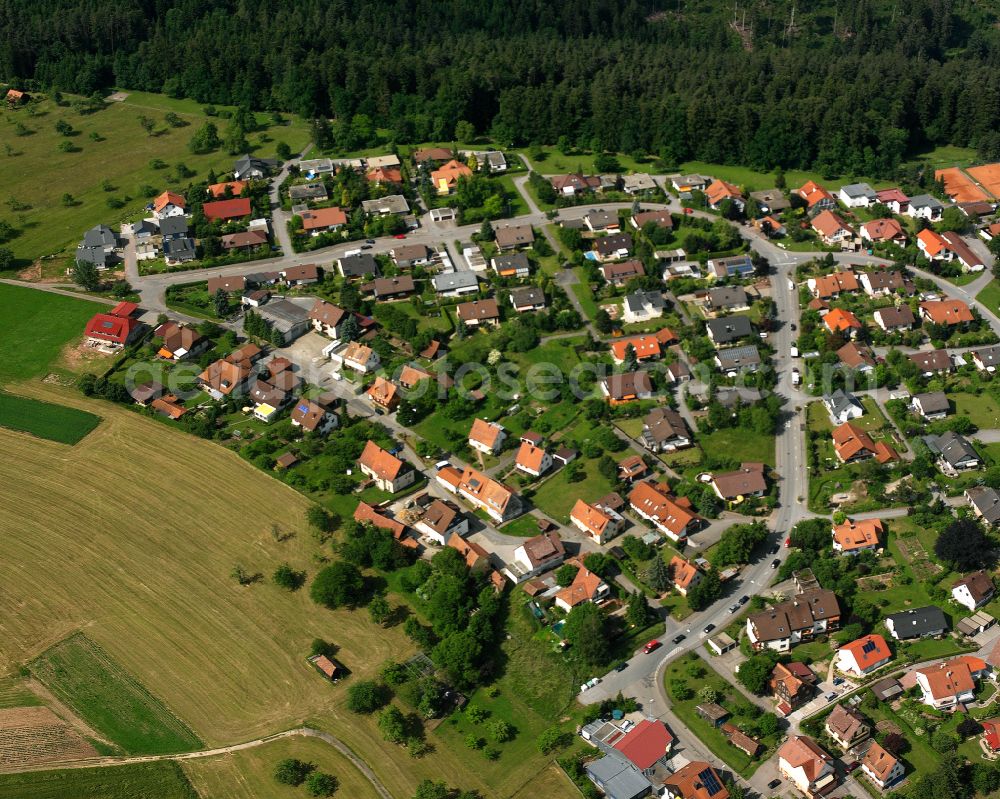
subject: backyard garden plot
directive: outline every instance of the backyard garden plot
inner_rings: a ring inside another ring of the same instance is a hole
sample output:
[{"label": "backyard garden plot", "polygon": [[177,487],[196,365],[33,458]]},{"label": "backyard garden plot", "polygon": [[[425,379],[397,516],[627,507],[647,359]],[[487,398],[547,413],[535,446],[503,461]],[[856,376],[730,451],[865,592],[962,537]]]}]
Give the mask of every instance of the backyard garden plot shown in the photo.
[{"label": "backyard garden plot", "polygon": [[11,708],[0,710],[0,763],[5,768],[18,769],[47,763],[71,761],[94,756],[98,753],[78,732],[52,712],[48,707],[31,707]]},{"label": "backyard garden plot", "polygon": [[32,673],[77,714],[125,752],[133,754],[155,754],[187,751],[200,748],[201,742],[188,727],[95,643],[80,632],[49,649],[31,664]]}]

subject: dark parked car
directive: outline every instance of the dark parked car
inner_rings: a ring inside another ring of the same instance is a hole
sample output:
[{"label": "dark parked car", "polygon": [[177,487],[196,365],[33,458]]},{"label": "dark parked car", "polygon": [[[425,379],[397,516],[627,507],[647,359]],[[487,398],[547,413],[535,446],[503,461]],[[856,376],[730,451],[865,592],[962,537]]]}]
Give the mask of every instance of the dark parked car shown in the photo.
[{"label": "dark parked car", "polygon": [[615,666],[614,671],[621,672],[625,670],[629,665],[627,661],[624,661]]},{"label": "dark parked car", "polygon": [[748,595],[744,595],[740,597],[738,601],[741,606],[746,604],[749,600],[749,596]]},{"label": "dark parked car", "polygon": [[710,633],[715,629],[715,625],[713,624],[709,624],[704,628],[703,633],[706,634],[706,635]]},{"label": "dark parked car", "polygon": [[780,779],[774,779],[768,783],[768,788],[773,790],[781,785]]},{"label": "dark parked car", "polygon": [[772,569],[777,569],[781,565],[781,561],[779,558],[775,558],[772,562],[771,565]]},{"label": "dark parked car", "polygon": [[682,633],[683,634],[679,634],[672,639],[672,644],[676,645],[686,639],[686,635]]},{"label": "dark parked car", "polygon": [[773,554],[771,555],[777,554],[780,550],[780,545],[776,544],[769,549],[769,554]]}]

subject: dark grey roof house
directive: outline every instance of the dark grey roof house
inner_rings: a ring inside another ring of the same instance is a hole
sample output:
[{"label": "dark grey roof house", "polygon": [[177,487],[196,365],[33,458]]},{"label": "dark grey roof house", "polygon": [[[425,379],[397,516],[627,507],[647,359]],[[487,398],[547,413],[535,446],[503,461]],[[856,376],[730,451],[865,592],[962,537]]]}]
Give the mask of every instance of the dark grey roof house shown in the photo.
[{"label": "dark grey roof house", "polygon": [[985,486],[975,486],[967,489],[965,495],[969,502],[975,516],[991,526],[1000,523],[1000,493],[995,489]]},{"label": "dark grey roof house", "polygon": [[378,276],[379,272],[376,260],[373,256],[367,253],[358,254],[341,257],[338,261],[338,268],[342,276],[346,278],[361,278],[371,276]]},{"label": "dark grey roof house", "polygon": [[886,627],[894,639],[903,640],[942,635],[948,630],[948,623],[944,613],[940,608],[933,606],[928,606],[917,609],[911,609],[890,615],[885,620]]},{"label": "dark grey roof house", "polygon": [[733,316],[711,319],[706,322],[707,336],[717,345],[726,344],[752,335],[753,331],[752,324],[747,316]]}]

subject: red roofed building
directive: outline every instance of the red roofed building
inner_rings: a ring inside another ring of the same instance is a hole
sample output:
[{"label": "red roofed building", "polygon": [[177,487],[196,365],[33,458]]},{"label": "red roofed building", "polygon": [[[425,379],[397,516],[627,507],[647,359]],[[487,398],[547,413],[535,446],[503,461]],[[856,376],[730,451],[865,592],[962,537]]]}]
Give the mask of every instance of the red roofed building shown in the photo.
[{"label": "red roofed building", "polygon": [[696,530],[702,519],[688,507],[681,506],[682,501],[668,495],[647,482],[640,482],[635,484],[629,495],[630,506],[637,514],[653,523],[657,529],[673,541],[678,543],[686,541],[688,534]]},{"label": "red roofed building", "polygon": [[178,194],[169,191],[165,191],[154,199],[153,204],[154,215],[157,219],[161,219],[171,216],[182,216],[185,212],[185,208],[186,202],[184,197]]},{"label": "red roofed building", "polygon": [[936,301],[928,301],[920,303],[920,311],[923,319],[934,324],[950,326],[968,324],[975,320],[969,307],[965,302],[955,299],[947,299]]},{"label": "red roofed building", "polygon": [[829,210],[825,210],[818,213],[811,223],[812,228],[816,231],[825,244],[831,245],[842,242],[854,236],[854,231],[839,214]]},{"label": "red roofed building", "polygon": [[636,360],[640,362],[659,358],[661,354],[661,345],[657,335],[645,334],[647,335],[632,336],[611,342],[611,351],[613,360],[619,364],[624,362],[626,358],[626,351],[630,345],[634,348]]},{"label": "red roofed building", "polygon": [[983,728],[983,739],[991,751],[995,752],[1000,751],[1000,720],[996,719],[986,720],[980,722]]},{"label": "red roofed building", "polygon": [[347,217],[345,212],[339,207],[326,208],[304,211],[301,215],[304,231],[309,233],[313,236],[317,236],[324,232],[337,230],[347,224]]},{"label": "red roofed building", "polygon": [[248,184],[244,181],[237,180],[212,184],[208,186],[208,191],[214,199],[224,198],[228,189],[232,196],[236,197],[240,196]]},{"label": "red roofed building", "polygon": [[877,519],[859,520],[846,519],[842,524],[834,526],[832,530],[834,551],[847,554],[857,554],[864,551],[872,551],[878,549],[881,545],[881,540],[884,534],[884,527],[881,521]]},{"label": "red roofed building", "polygon": [[831,332],[843,332],[847,334],[852,338],[863,329],[863,325],[858,319],[853,312],[839,308],[834,308],[823,316],[823,322]]},{"label": "red roofed building", "polygon": [[356,522],[363,523],[367,523],[371,524],[375,527],[389,531],[396,540],[402,539],[406,531],[406,525],[396,520],[379,513],[370,505],[364,502],[359,502],[353,517]]},{"label": "red roofed building", "polygon": [[529,442],[522,442],[515,460],[515,465],[517,469],[534,477],[539,477],[552,467],[552,458],[546,450]]},{"label": "red roofed building", "polygon": [[607,585],[601,578],[578,563],[574,563],[579,569],[572,583],[558,592],[555,599],[555,604],[563,610],[568,613],[576,606],[588,602],[597,602],[609,593],[609,589]]},{"label": "red roofed building", "polygon": [[394,493],[412,484],[416,477],[416,471],[406,463],[380,447],[372,441],[368,441],[358,461],[359,466],[362,472],[373,479],[380,489],[390,493]]},{"label": "red roofed building", "polygon": [[689,589],[701,580],[701,573],[694,564],[678,556],[673,556],[668,566],[670,573],[672,582],[675,588],[682,596],[686,596]]},{"label": "red roofed building", "polygon": [[744,207],[745,203],[741,190],[736,186],[720,179],[715,179],[705,190],[706,199],[711,208],[716,209],[727,199],[732,201],[741,209]]},{"label": "red roofed building", "polygon": [[645,775],[650,777],[658,765],[665,765],[671,749],[674,738],[662,721],[656,720],[644,719],[616,742],[613,746]]},{"label": "red roofed building", "polygon": [[578,499],[570,513],[570,520],[573,525],[589,536],[601,546],[619,533],[624,523],[623,518],[616,512],[608,508],[586,503],[582,499]]},{"label": "red roofed building", "polygon": [[861,226],[861,237],[872,242],[892,242],[904,247],[907,242],[907,237],[900,223],[892,218],[879,218],[866,223]]},{"label": "red roofed building", "polygon": [[135,303],[121,302],[108,313],[97,313],[89,320],[85,329],[85,343],[89,346],[108,351],[119,350],[133,342],[143,327],[142,323],[131,317],[138,307]]},{"label": "red roofed building", "polygon": [[366,177],[369,182],[380,184],[393,184],[395,185],[402,184],[402,174],[400,169],[391,167],[379,167],[368,172]]},{"label": "red roofed building", "polygon": [[845,673],[860,677],[877,670],[891,661],[892,654],[885,640],[881,635],[870,634],[841,647],[838,651],[836,663],[837,668]]},{"label": "red roofed building", "polygon": [[251,203],[249,198],[237,198],[203,203],[203,210],[206,219],[213,221],[224,221],[249,217],[252,211]]},{"label": "red roofed building", "polygon": [[813,181],[809,181],[795,192],[805,202],[810,214],[814,214],[826,209],[831,209],[836,207],[836,199],[826,190]]}]

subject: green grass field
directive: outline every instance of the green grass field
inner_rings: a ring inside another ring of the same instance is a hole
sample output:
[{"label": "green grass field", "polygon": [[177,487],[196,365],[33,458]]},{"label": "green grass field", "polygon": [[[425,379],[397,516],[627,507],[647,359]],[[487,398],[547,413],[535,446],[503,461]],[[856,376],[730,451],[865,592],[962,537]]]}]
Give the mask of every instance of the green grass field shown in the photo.
[{"label": "green grass field", "polygon": [[1000,313],[1000,281],[993,279],[975,296],[977,300],[984,305],[995,314]]},{"label": "green grass field", "polygon": [[[220,173],[232,168],[233,157],[221,149],[206,155],[193,155],[187,147],[194,132],[209,120],[196,103],[145,93],[131,93],[125,102],[112,102],[95,114],[83,115],[46,99],[34,106],[34,116],[26,109],[0,109],[0,139],[10,145],[9,155],[1,156],[4,179],[3,202],[15,198],[18,207],[31,206],[3,217],[21,232],[8,245],[22,262],[53,254],[70,255],[85,229],[102,222],[115,227],[122,221],[137,217],[149,199],[141,188],[184,190],[191,180],[203,179],[211,168]],[[309,137],[306,123],[290,117],[286,125],[250,133],[248,140],[261,156],[273,157],[277,141],[286,141],[294,151],[303,149]],[[189,124],[174,129],[165,124],[164,115],[171,110]],[[77,133],[66,138],[55,131],[55,123],[65,119]],[[197,173],[194,178],[181,178],[175,173],[178,162]],[[139,122],[141,117],[153,119],[156,124],[153,135],[148,135]],[[121,209],[109,208],[108,198],[129,199]],[[211,119],[224,137],[227,120],[217,117]],[[77,151],[64,153],[58,146],[68,140]],[[261,125],[271,122],[268,114],[257,115]],[[151,164],[156,158],[168,166],[157,169]],[[17,135],[16,125],[23,125],[28,135]],[[63,203],[65,193],[73,196],[73,205]],[[54,268],[61,267],[61,260],[51,263]],[[101,186],[107,179],[110,192]]]},{"label": "green grass field", "polygon": [[11,678],[6,679],[0,679],[0,709],[38,706],[42,704],[41,700],[18,680]]},{"label": "green grass field", "polygon": [[967,416],[979,429],[989,429],[1000,428],[1000,404],[990,395],[986,393],[979,395],[964,393],[955,393],[948,395],[955,405],[955,414],[961,416]]},{"label": "green grass field", "polygon": [[0,384],[46,375],[50,364],[56,360],[65,345],[74,338],[82,336],[86,323],[94,313],[106,310],[108,306],[87,300],[6,284],[0,284]]},{"label": "green grass field", "polygon": [[699,443],[703,451],[710,456],[727,457],[740,461],[757,461],[773,466],[775,462],[775,440],[773,435],[763,435],[739,428],[717,430],[699,437]]},{"label": "green grass field", "polygon": [[129,674],[101,648],[81,632],[52,647],[31,663],[31,672],[65,703],[96,729],[129,754],[159,754],[194,750],[200,748],[201,742],[187,726],[171,713],[169,709]]},{"label": "green grass field", "polygon": [[604,477],[597,469],[597,460],[582,460],[585,476],[583,480],[574,483],[568,482],[566,469],[562,469],[540,486],[534,497],[534,502],[541,510],[554,519],[564,524],[569,522],[569,513],[578,498],[592,501],[613,491],[615,486]]},{"label": "green grass field", "polygon": [[97,427],[101,420],[95,414],[68,407],[10,394],[0,391],[0,426],[27,433],[56,442],[67,444],[76,444]]},{"label": "green grass field", "polygon": [[69,769],[0,775],[0,799],[201,799],[177,763],[170,761],[84,769]]}]

